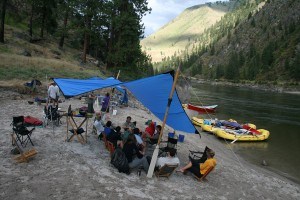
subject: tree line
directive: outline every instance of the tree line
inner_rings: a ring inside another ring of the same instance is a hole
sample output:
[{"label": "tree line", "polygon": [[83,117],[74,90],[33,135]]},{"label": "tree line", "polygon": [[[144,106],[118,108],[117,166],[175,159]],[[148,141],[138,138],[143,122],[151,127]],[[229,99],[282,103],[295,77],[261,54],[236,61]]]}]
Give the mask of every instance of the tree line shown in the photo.
[{"label": "tree line", "polygon": [[4,44],[5,40],[4,33],[6,24],[24,29],[28,35],[29,41],[33,43],[51,37],[55,38],[60,49],[64,49],[67,39],[67,44],[74,48],[82,49],[81,59],[84,64],[88,54],[96,58],[100,61],[106,64],[108,70],[111,69],[121,68],[130,71],[152,73],[152,68],[149,57],[141,51],[140,40],[143,36],[144,27],[141,21],[142,17],[151,11],[146,0],[10,0],[12,1],[2,0],[0,14],[0,42]]},{"label": "tree line", "polygon": [[179,55],[176,51],[174,55],[163,60],[163,62],[158,64],[163,70],[169,68],[174,62],[181,63],[186,73],[192,76],[199,75],[204,78],[209,79],[223,79],[237,81],[248,80],[260,82],[275,81],[300,81],[300,69],[299,64],[300,56],[299,43],[300,39],[299,12],[299,2],[293,0],[281,1],[266,1],[266,5],[258,11],[257,7],[263,1],[259,0],[254,1],[244,0],[239,0],[239,5],[232,11],[223,16],[221,20],[205,31],[194,40],[198,42],[198,46],[193,44],[192,51],[184,50]]}]

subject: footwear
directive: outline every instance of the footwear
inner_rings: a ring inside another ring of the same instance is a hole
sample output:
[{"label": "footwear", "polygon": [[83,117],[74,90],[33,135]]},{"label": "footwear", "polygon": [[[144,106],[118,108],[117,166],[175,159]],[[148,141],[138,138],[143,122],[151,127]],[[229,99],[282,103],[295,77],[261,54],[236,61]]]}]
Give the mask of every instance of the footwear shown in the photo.
[{"label": "footwear", "polygon": [[141,176],[141,169],[138,169],[137,174],[139,176]]}]

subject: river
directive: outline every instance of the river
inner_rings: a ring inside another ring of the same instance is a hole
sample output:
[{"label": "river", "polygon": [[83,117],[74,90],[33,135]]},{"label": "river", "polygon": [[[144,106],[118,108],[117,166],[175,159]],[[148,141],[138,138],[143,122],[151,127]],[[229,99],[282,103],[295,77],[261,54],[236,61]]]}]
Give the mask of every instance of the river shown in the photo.
[{"label": "river", "polygon": [[[235,153],[239,154],[246,160],[250,162],[261,166],[263,159],[268,163],[267,168],[296,182],[300,182],[300,99],[300,95],[294,94],[278,93],[270,91],[264,91],[253,89],[240,87],[215,85],[194,83],[191,95],[191,103],[195,105],[209,105],[218,104],[216,115],[206,116],[204,114],[203,118],[234,119],[241,123],[252,123],[256,125],[258,129],[262,128],[270,131],[270,138],[265,142],[236,142],[231,146]],[[220,139],[219,141],[227,145],[225,141]]]}]

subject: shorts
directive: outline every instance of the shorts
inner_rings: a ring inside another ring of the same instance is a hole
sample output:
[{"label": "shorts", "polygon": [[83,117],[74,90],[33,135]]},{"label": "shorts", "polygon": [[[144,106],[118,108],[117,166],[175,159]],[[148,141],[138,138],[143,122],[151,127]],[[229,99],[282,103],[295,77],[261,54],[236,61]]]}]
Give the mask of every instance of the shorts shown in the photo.
[{"label": "shorts", "polygon": [[105,112],[109,113],[109,108],[101,108],[102,113],[103,112]]},{"label": "shorts", "polygon": [[195,175],[199,178],[203,177],[202,176],[202,174],[200,172],[200,165],[195,163],[192,163],[192,167],[188,169],[186,169]]},{"label": "shorts", "polygon": [[58,101],[58,97],[54,98],[50,97],[49,96],[50,102],[54,102],[57,103]]}]

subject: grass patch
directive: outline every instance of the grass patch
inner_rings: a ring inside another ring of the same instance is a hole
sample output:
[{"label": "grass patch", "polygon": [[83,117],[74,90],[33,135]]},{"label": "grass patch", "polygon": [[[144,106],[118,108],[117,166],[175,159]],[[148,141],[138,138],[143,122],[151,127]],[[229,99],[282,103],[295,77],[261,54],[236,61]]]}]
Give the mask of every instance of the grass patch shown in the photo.
[{"label": "grass patch", "polygon": [[0,44],[0,53],[11,53],[11,51],[6,45],[2,44]]},{"label": "grass patch", "polygon": [[0,68],[0,79],[3,80],[19,79],[20,80],[30,80],[33,78],[44,80],[46,76],[50,78],[51,77],[79,78],[86,78],[94,76],[104,76],[100,72],[97,67],[82,67],[75,64],[59,60],[53,59],[49,59],[33,57],[28,57],[17,55],[4,54],[0,54],[0,61],[1,59]]}]

